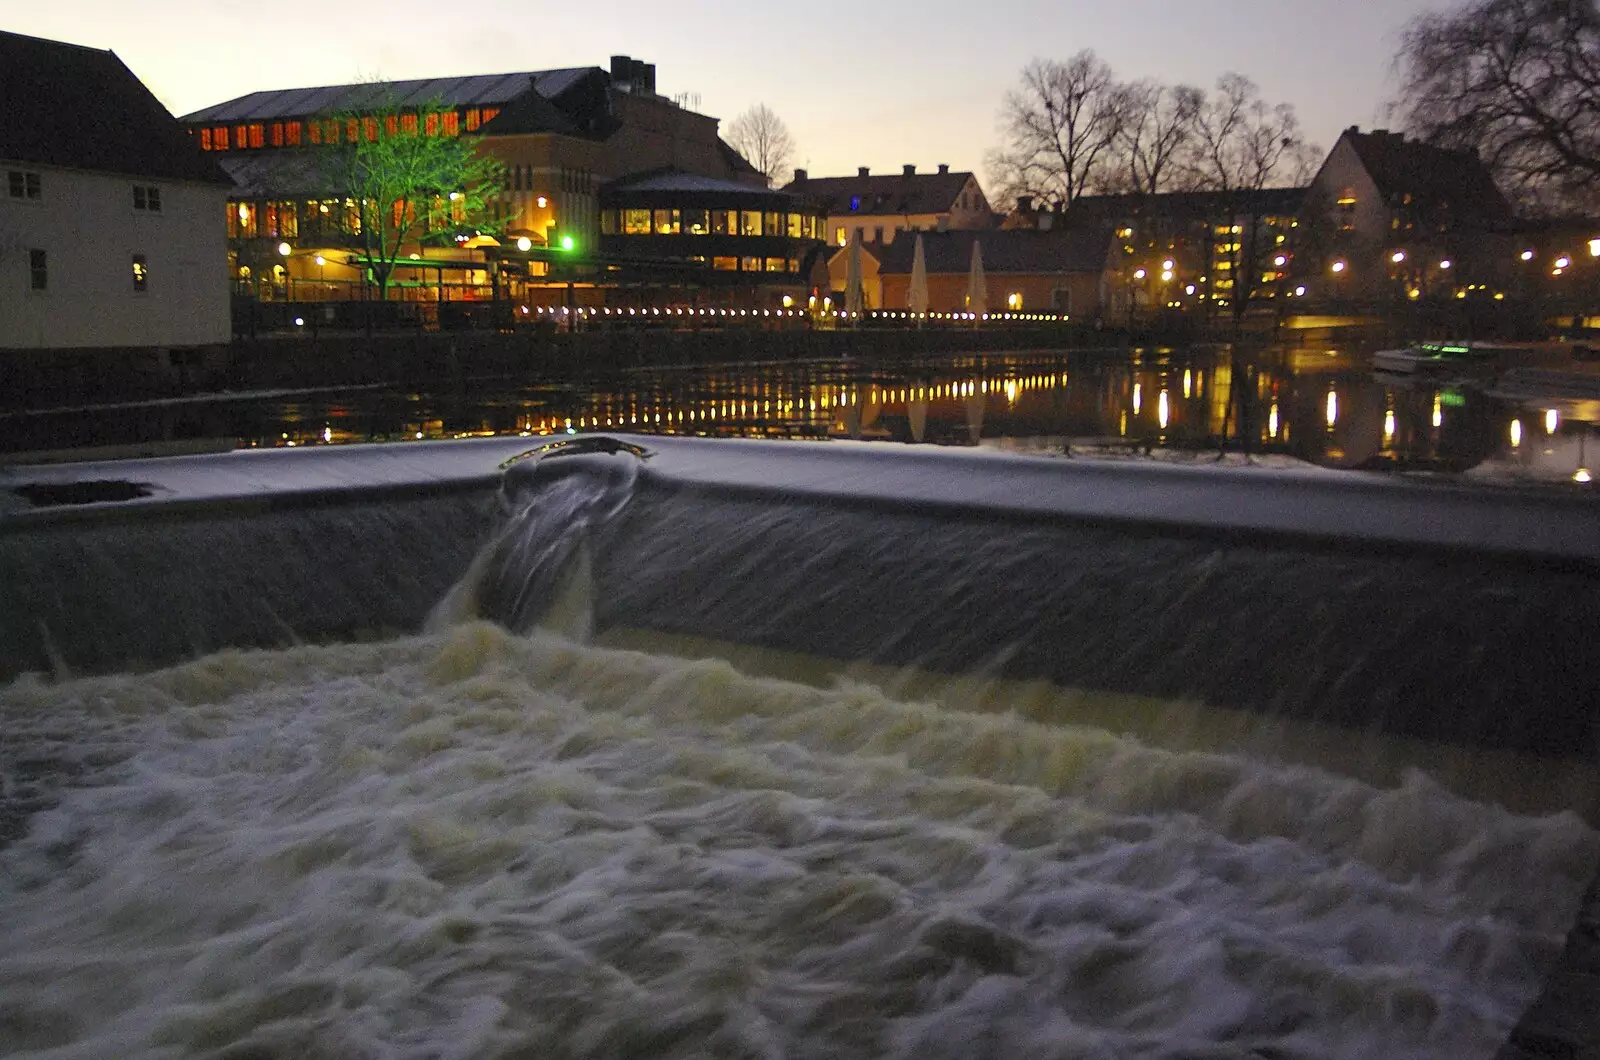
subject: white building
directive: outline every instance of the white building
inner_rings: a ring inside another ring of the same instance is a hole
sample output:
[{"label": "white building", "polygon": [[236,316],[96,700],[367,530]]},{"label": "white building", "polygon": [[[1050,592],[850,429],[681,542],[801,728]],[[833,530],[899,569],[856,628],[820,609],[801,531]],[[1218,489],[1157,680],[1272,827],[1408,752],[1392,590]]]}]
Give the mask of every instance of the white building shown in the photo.
[{"label": "white building", "polygon": [[0,209],[0,349],[191,347],[229,342],[230,331],[225,208],[232,181],[196,145],[177,121],[113,53],[0,31]]}]

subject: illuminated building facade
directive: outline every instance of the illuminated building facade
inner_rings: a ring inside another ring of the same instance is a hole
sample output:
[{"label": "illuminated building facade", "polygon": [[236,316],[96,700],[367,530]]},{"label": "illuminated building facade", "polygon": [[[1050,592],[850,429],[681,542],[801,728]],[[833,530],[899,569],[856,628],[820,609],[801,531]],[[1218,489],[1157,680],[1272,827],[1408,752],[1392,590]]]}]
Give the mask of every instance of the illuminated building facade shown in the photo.
[{"label": "illuminated building facade", "polygon": [[791,288],[791,296],[802,293],[822,245],[822,219],[816,207],[800,196],[751,184],[696,175],[673,169],[618,180],[600,189],[600,245],[602,257],[632,272],[643,283],[700,289]]},{"label": "illuminated building facade", "polygon": [[1308,193],[1305,220],[1318,234],[1322,285],[1355,298],[1381,300],[1453,297],[1469,288],[1490,284],[1505,274],[1511,251],[1512,208],[1475,152],[1440,149],[1382,129],[1366,133],[1353,126],[1343,133],[1313,180]]},{"label": "illuminated building facade", "polygon": [[988,229],[994,225],[994,214],[974,173],[952,172],[942,163],[933,173],[919,173],[914,165],[906,165],[900,174],[873,174],[863,166],[854,177],[812,177],[803,169],[796,169],[793,181],[783,189],[814,202],[824,215],[824,237],[832,246],[844,247],[853,235],[865,245],[892,244],[900,232]]},{"label": "illuminated building facade", "polygon": [[195,148],[177,122],[114,53],[0,31],[0,325],[0,348],[198,347],[229,340],[228,297],[221,277],[226,251],[223,213],[231,182],[211,158]]},{"label": "illuminated building facade", "polygon": [[594,67],[258,92],[192,113],[183,119],[195,140],[237,178],[241,190],[226,210],[237,290],[263,300],[319,300],[362,297],[362,272],[352,264],[354,205],[316,173],[316,148],[362,135],[363,111],[399,108],[398,124],[409,123],[424,135],[481,135],[481,148],[505,167],[505,187],[492,204],[498,236],[482,235],[451,247],[417,247],[397,268],[399,297],[420,300],[483,299],[502,296],[546,301],[580,286],[592,302],[594,288],[627,280],[595,257],[602,241],[600,189],[623,177],[664,168],[729,185],[765,188],[762,176],[719,137],[717,119],[696,113],[657,93],[653,65],[616,55],[608,69]]},{"label": "illuminated building facade", "polygon": [[1300,236],[1298,215],[1306,193],[1304,188],[1268,188],[1220,192],[1177,192],[1142,195],[1084,196],[1063,212],[1048,208],[1032,212],[1030,203],[1018,204],[1022,218],[1008,218],[1006,224],[1022,227],[1048,227],[1051,223],[1096,224],[1112,229],[1117,240],[1118,280],[1112,299],[1119,313],[1152,309],[1226,309],[1232,306],[1242,285],[1248,282],[1250,302],[1294,297],[1295,257]]}]

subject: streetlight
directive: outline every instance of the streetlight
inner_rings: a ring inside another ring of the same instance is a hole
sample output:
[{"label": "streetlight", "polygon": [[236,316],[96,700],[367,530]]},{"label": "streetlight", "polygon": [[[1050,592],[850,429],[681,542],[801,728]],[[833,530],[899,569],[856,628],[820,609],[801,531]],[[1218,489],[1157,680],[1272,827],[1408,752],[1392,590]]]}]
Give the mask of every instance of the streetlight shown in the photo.
[{"label": "streetlight", "polygon": [[1532,249],[1522,251],[1520,259],[1525,262],[1530,261],[1535,257],[1535,253]]},{"label": "streetlight", "polygon": [[1440,270],[1448,270],[1453,267],[1453,262],[1448,258],[1440,261],[1439,266]]},{"label": "streetlight", "polygon": [[1390,259],[1392,263],[1397,264],[1403,263],[1406,259],[1406,255],[1404,251],[1397,250],[1392,254]]},{"label": "streetlight", "polygon": [[518,238],[516,242],[516,246],[519,251],[525,253],[529,252],[532,247],[532,243],[531,238],[524,236]]},{"label": "streetlight", "polygon": [[1330,269],[1334,274],[1341,274],[1347,270],[1347,263],[1342,260],[1336,260],[1331,264]]}]

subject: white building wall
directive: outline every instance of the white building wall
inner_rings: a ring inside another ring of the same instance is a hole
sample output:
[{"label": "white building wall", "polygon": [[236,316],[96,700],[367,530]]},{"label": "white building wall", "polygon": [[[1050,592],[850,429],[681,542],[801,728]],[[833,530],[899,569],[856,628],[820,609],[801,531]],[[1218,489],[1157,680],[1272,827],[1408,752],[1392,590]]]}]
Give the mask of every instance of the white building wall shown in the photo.
[{"label": "white building wall", "polygon": [[[55,169],[0,160],[0,348],[177,347],[227,343],[230,338],[225,186]],[[36,200],[11,198],[5,179],[8,170],[36,171],[41,177],[41,196]],[[43,249],[47,254],[48,284],[46,291],[31,290],[30,249]],[[160,188],[161,211],[135,210],[134,185]],[[134,291],[133,255],[143,254],[148,268],[147,290]]]}]

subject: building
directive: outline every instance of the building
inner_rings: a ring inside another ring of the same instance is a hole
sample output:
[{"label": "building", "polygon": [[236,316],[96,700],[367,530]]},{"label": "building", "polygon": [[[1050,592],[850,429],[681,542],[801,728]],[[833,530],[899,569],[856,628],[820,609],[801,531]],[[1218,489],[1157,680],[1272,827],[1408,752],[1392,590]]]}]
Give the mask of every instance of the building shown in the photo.
[{"label": "building", "polygon": [[916,243],[922,241],[927,278],[929,312],[975,311],[968,299],[974,244],[978,245],[983,270],[987,313],[1038,312],[1066,314],[1077,320],[1094,320],[1107,310],[1116,287],[1117,247],[1112,230],[1094,225],[1056,227],[1046,231],[1017,229],[1006,230],[929,232],[901,238],[881,250],[878,267],[884,309],[909,309]]},{"label": "building", "polygon": [[901,231],[981,230],[992,226],[994,215],[974,173],[952,172],[942,163],[934,173],[919,173],[914,165],[906,165],[900,174],[873,175],[868,167],[861,167],[855,177],[812,178],[804,169],[797,169],[793,180],[784,190],[810,200],[823,213],[827,242],[840,248],[846,245],[853,234],[865,244],[891,244]]},{"label": "building", "polygon": [[[697,113],[657,93],[654,65],[615,55],[609,69],[592,67],[258,92],[186,115],[191,134],[239,181],[240,193],[227,207],[233,273],[241,291],[261,301],[363,298],[368,292],[350,216],[354,203],[317,172],[318,147],[376,135],[376,115],[425,136],[481,135],[481,148],[504,166],[506,186],[493,202],[497,223],[490,232],[423,239],[398,265],[397,297],[417,301],[504,299],[601,301],[607,288],[641,287],[670,276],[684,282],[729,271],[739,273],[742,287],[803,287],[802,248],[786,241],[816,240],[821,228],[813,213],[798,227],[808,235],[789,237],[790,217],[805,214],[797,199],[780,193],[761,196],[759,209],[749,208],[749,191],[767,192],[765,178],[720,137],[717,118]],[[762,227],[725,234],[683,219],[695,210],[760,216]],[[649,210],[650,233],[630,229],[631,210]],[[781,237],[768,233],[768,214],[778,214]]]},{"label": "building", "polygon": [[231,181],[114,53],[0,31],[0,229],[0,348],[194,347],[226,342],[229,338],[225,214]]},{"label": "building", "polygon": [[1114,296],[1118,312],[1152,309],[1231,309],[1247,277],[1250,287],[1246,303],[1289,297],[1301,286],[1294,278],[1300,224],[1297,218],[1306,193],[1302,187],[1117,195],[1083,196],[1063,212],[1053,208],[1034,210],[1028,200],[1019,201],[1018,211],[1003,223],[1010,227],[1048,227],[1053,223],[1100,226],[1114,231],[1118,248],[1118,286]]},{"label": "building", "polygon": [[1340,293],[1362,298],[1423,298],[1449,295],[1503,278],[1516,251],[1509,233],[1514,225],[1512,208],[1475,152],[1441,149],[1383,129],[1365,133],[1353,125],[1342,134],[1309,186],[1304,221],[1316,231],[1325,285]]}]

